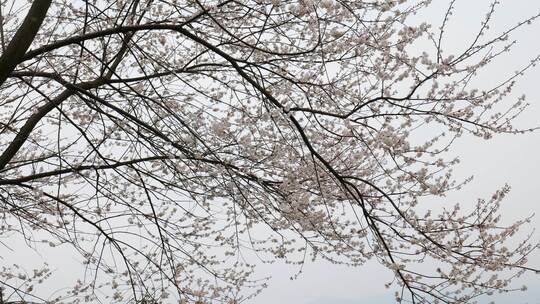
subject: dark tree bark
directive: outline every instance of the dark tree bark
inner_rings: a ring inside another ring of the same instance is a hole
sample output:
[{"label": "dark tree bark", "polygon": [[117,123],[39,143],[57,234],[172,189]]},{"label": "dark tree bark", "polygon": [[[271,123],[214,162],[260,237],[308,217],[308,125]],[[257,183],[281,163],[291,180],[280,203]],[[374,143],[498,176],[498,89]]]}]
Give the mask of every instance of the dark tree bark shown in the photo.
[{"label": "dark tree bark", "polygon": [[34,1],[23,22],[23,23],[9,43],[5,51],[0,58],[0,85],[2,85],[23,57],[34,39],[42,23],[51,4],[52,0],[37,0]]}]

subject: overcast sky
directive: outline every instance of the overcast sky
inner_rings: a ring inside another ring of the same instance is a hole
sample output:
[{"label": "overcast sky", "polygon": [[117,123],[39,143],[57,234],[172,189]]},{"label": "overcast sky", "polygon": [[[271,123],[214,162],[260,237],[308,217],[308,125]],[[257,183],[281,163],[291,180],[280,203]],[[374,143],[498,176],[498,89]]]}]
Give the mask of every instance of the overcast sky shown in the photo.
[{"label": "overcast sky", "polygon": [[[506,183],[513,187],[510,194],[505,200],[502,208],[506,222],[537,214],[530,225],[524,228],[518,238],[540,226],[540,202],[536,191],[540,188],[540,131],[523,135],[498,136],[489,141],[470,138],[463,138],[455,144],[453,152],[461,157],[461,162],[456,169],[456,175],[464,177],[474,175],[476,179],[458,193],[448,196],[448,202],[474,203],[477,198],[488,197],[497,189]],[[392,273],[374,261],[357,268],[333,265],[321,261],[304,265],[303,274],[293,281],[289,280],[290,276],[295,274],[297,269],[282,264],[262,265],[257,270],[261,276],[272,275],[269,287],[259,296],[248,303],[263,304],[280,303],[331,304],[354,304],[358,303],[377,304],[393,303],[393,294],[395,290],[386,290],[383,285],[394,277]],[[540,22],[522,29],[516,37],[519,41],[511,56],[507,56],[501,61],[496,62],[488,75],[483,75],[481,81],[488,84],[500,79],[526,64],[529,59],[540,54],[540,44],[537,37],[540,33]],[[465,45],[475,29],[479,27],[480,19],[487,11],[490,1],[486,0],[459,0],[445,44],[457,50]],[[540,66],[525,75],[515,88],[515,96],[526,94],[531,106],[515,123],[524,128],[540,126]],[[493,31],[511,26],[523,19],[540,11],[540,0],[503,0],[495,16]],[[515,286],[528,285],[529,290],[523,293],[514,293],[510,295],[497,295],[492,300],[502,304],[519,303],[540,304],[540,276],[526,275]],[[57,283],[70,278],[76,279],[80,274],[71,267],[78,267],[76,258],[62,257],[51,263],[58,271]],[[440,24],[448,1],[434,0],[436,6],[417,18],[424,19]],[[38,258],[38,253],[25,250],[20,252],[2,253],[6,260],[13,258],[29,260]],[[540,254],[536,253],[530,260],[530,266],[540,269]],[[539,241],[540,233],[536,232],[532,240]],[[45,257],[48,252],[41,252]]]},{"label": "overcast sky", "polygon": [[[474,176],[473,182],[459,192],[448,196],[448,203],[459,201],[463,203],[474,203],[477,198],[488,197],[499,187],[507,183],[512,187],[511,192],[504,201],[502,209],[507,222],[537,213],[529,226],[525,227],[518,238],[540,226],[540,200],[538,194],[540,187],[540,131],[522,135],[500,135],[488,141],[464,137],[454,146],[454,154],[460,156],[461,162],[455,172],[457,176]],[[296,280],[292,281],[288,279],[290,275],[295,273],[295,269],[282,265],[262,266],[259,270],[274,275],[269,288],[251,302],[258,304],[283,303],[328,304],[384,304],[393,303],[393,294],[395,290],[388,290],[382,285],[392,279],[392,273],[374,262],[357,268],[338,266],[323,262],[305,264],[303,274]],[[516,37],[518,44],[511,54],[494,63],[489,75],[481,75],[480,82],[489,85],[528,63],[529,59],[540,54],[540,23],[536,22],[522,29]],[[485,0],[462,0],[457,2],[456,10],[450,25],[445,45],[457,50],[464,47],[480,24],[480,18],[484,17],[491,1]],[[540,126],[540,67],[536,67],[523,77],[514,89],[515,97],[525,93],[531,106],[516,120],[516,125],[526,128]],[[502,0],[491,28],[493,32],[514,25],[520,20],[540,12],[540,0]],[[540,304],[540,276],[529,274],[516,281],[516,287],[525,284],[529,287],[526,292],[497,295],[489,300],[483,298],[480,303],[487,303],[491,300],[501,304]],[[448,1],[435,0],[435,6],[417,19],[431,20],[437,26],[442,20]],[[537,253],[530,257],[530,266],[540,269],[540,254]],[[540,238],[540,233],[536,232],[533,238],[537,243]]]}]

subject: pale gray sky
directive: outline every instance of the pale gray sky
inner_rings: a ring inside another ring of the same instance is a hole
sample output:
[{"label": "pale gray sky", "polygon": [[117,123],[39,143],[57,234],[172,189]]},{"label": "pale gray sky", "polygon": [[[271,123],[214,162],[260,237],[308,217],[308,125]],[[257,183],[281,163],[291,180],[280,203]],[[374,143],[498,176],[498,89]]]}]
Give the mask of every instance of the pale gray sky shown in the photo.
[{"label": "pale gray sky", "polygon": [[[461,162],[456,169],[456,176],[467,176],[474,175],[474,180],[458,193],[455,193],[448,198],[449,203],[457,201],[474,203],[477,198],[488,197],[499,187],[507,183],[511,185],[512,190],[505,200],[502,208],[505,219],[509,221],[525,217],[535,213],[536,217],[516,238],[520,237],[536,228],[540,228],[540,200],[538,193],[540,185],[540,131],[522,135],[501,135],[487,141],[463,136],[453,149],[455,154],[460,156]],[[326,304],[383,304],[394,303],[393,297],[394,289],[386,290],[382,285],[392,279],[392,274],[383,267],[373,263],[356,268],[349,268],[322,262],[305,264],[303,275],[293,281],[287,279],[295,269],[282,265],[262,266],[259,270],[272,274],[273,278],[268,289],[250,303],[262,304],[283,303]],[[489,75],[481,75],[479,81],[489,85],[528,63],[530,58],[540,55],[540,23],[537,22],[520,30],[516,38],[519,42],[510,55],[494,63]],[[484,16],[491,2],[487,0],[457,0],[455,15],[451,21],[445,45],[457,51],[464,46],[479,27],[480,18]],[[516,120],[516,125],[526,128],[540,126],[540,66],[528,72],[519,82],[514,91],[516,96],[526,94],[531,107]],[[540,12],[540,0],[503,0],[496,13],[492,27],[493,33],[500,29],[506,28],[529,16]],[[491,300],[501,304],[540,304],[540,275],[529,274],[516,281],[516,286],[526,284],[528,288],[527,292],[498,295],[489,300],[483,298],[479,303],[487,303]],[[433,7],[417,18],[424,19],[440,24],[449,1],[435,0]],[[538,250],[530,259],[530,266],[540,269],[540,255]],[[540,238],[540,232],[536,232],[533,238],[537,243]]]},{"label": "pale gray sky", "polygon": [[[452,194],[448,199],[449,204],[458,200],[464,204],[468,202],[473,203],[477,198],[489,196],[499,187],[506,183],[512,185],[512,191],[503,203],[503,212],[507,222],[537,213],[530,226],[526,226],[518,238],[533,229],[540,227],[540,203],[537,192],[540,187],[540,131],[523,135],[499,136],[489,141],[467,138],[462,138],[454,147],[454,154],[460,156],[462,162],[456,169],[456,176],[464,176],[475,175],[475,180],[458,193]],[[248,302],[256,304],[285,303],[324,304],[354,304],[358,303],[381,304],[393,303],[393,289],[388,290],[382,285],[392,279],[392,273],[374,261],[357,268],[334,265],[321,261],[304,264],[303,274],[297,279],[292,281],[288,278],[296,273],[297,268],[281,264],[261,265],[256,272],[260,276],[273,275],[268,287],[260,296]],[[529,59],[540,54],[540,44],[536,38],[540,33],[540,22],[522,29],[516,37],[520,41],[510,56],[506,56],[503,61],[494,62],[489,75],[483,75],[480,81],[488,84],[510,74],[527,63]],[[487,11],[490,0],[459,0],[457,4],[457,9],[452,20],[445,45],[457,50],[465,44],[479,24],[481,18]],[[526,74],[515,88],[516,95],[526,94],[532,106],[516,121],[519,126],[526,128],[540,125],[540,66]],[[510,26],[527,17],[540,11],[540,0],[503,0],[495,16],[493,31]],[[502,304],[519,303],[540,304],[540,276],[527,275],[519,279],[515,286],[527,284],[529,288],[527,292],[508,295],[497,295],[492,300]],[[80,277],[80,258],[66,255],[51,261],[51,266],[58,271],[55,282],[73,281]],[[15,259],[39,262],[39,256],[50,256],[54,251],[37,253],[24,250],[1,254],[6,260]],[[419,18],[440,24],[448,0],[434,0],[435,6]],[[530,260],[530,266],[540,269],[540,256],[537,252]],[[533,239],[539,241],[540,233],[536,232]]]}]

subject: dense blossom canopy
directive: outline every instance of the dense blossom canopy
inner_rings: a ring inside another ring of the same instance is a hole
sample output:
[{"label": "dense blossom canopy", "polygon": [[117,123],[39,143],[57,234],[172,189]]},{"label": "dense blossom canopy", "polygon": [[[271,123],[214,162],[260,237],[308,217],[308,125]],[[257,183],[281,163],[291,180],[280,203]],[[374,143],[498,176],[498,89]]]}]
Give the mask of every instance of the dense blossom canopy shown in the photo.
[{"label": "dense blossom canopy", "polygon": [[450,156],[453,141],[464,134],[488,139],[496,133],[520,133],[511,122],[526,106],[525,97],[516,98],[510,93],[517,77],[536,63],[538,57],[488,87],[478,88],[470,84],[485,67],[512,48],[512,33],[537,19],[536,15],[501,33],[488,30],[497,2],[490,5],[473,39],[458,53],[445,52],[445,31],[452,20],[454,0],[437,26],[419,22],[415,15],[431,3],[427,0],[295,0],[141,0],[91,1],[37,0],[29,2],[1,1],[2,51],[0,62],[0,231],[2,242],[22,236],[30,248],[71,246],[84,260],[85,277],[54,298],[33,289],[52,274],[48,266],[30,272],[4,259],[0,276],[3,300],[127,303],[239,303],[258,293],[266,285],[254,268],[255,264],[280,259],[300,265],[316,257],[357,267],[372,258],[392,270],[396,279],[389,283],[397,299],[414,303],[469,303],[480,295],[521,288],[509,284],[511,279],[530,269],[525,259],[538,245],[527,240],[509,243],[509,239],[526,220],[502,227],[498,207],[510,188],[503,187],[486,200],[433,207],[425,197],[441,197],[467,182],[453,179],[452,168],[459,160]]}]

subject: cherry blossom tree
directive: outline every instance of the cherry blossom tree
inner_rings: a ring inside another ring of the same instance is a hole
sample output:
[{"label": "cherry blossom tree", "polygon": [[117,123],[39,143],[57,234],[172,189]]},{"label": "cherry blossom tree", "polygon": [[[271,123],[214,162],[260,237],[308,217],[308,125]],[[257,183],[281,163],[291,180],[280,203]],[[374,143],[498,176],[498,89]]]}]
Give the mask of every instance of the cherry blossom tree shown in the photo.
[{"label": "cherry blossom tree", "polygon": [[512,51],[514,33],[537,20],[538,13],[501,32],[489,30],[498,2],[486,7],[487,14],[480,17],[475,37],[456,53],[445,50],[445,32],[453,21],[454,1],[450,1],[440,24],[421,23],[418,16],[430,4],[430,0],[297,0],[135,0],[131,1],[1,0],[0,115],[0,247],[7,247],[10,240],[23,239],[29,250],[71,248],[82,260],[80,281],[65,283],[67,291],[51,296],[39,288],[54,273],[48,265],[28,271],[20,261],[2,261],[0,303],[90,302],[121,303],[241,303],[257,295],[267,285],[264,276],[255,271],[255,264],[280,260],[300,266],[315,258],[357,267],[374,258],[396,275],[388,287],[396,291],[396,301],[416,303],[472,303],[481,295],[521,289],[511,279],[533,270],[526,259],[539,245],[532,240],[511,238],[528,219],[503,226],[499,207],[510,187],[503,187],[487,199],[438,205],[430,203],[469,181],[454,179],[451,168],[460,161],[452,152],[452,144],[462,135],[488,139],[499,132],[516,134],[528,131],[514,128],[513,121],[526,107],[525,97],[516,97],[512,89],[516,80],[540,58],[527,58],[521,70],[500,77],[488,87],[477,87],[474,80],[492,63]]}]

